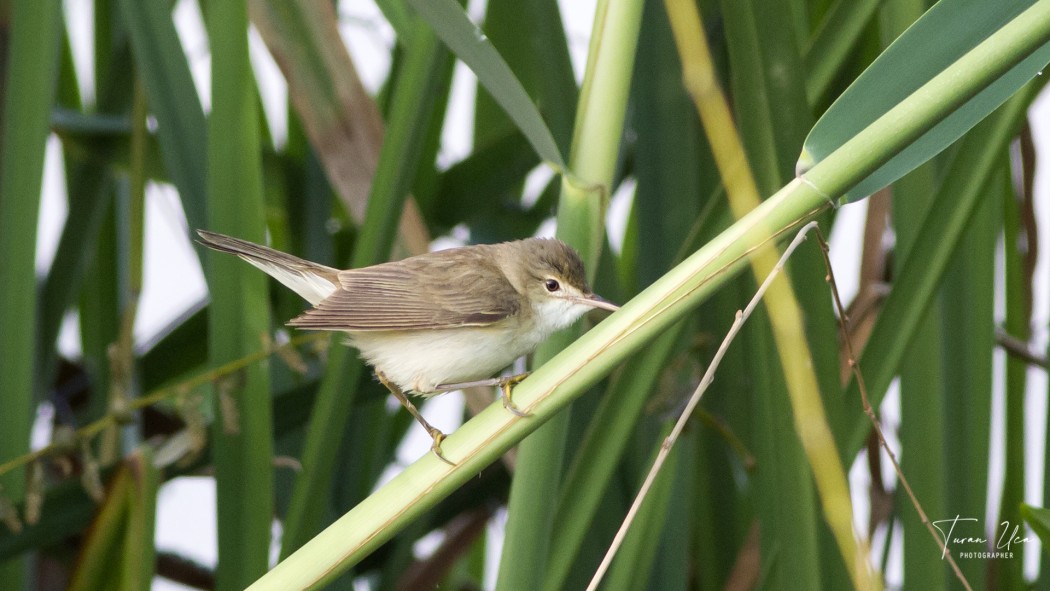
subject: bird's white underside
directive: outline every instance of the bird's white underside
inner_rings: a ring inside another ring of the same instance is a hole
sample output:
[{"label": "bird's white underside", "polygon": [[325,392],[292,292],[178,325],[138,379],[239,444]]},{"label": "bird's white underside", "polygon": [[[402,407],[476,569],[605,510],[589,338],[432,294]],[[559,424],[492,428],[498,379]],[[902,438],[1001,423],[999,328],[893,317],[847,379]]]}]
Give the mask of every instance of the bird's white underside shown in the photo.
[{"label": "bird's white underside", "polygon": [[520,321],[513,318],[488,326],[463,327],[392,332],[350,332],[350,343],[360,350],[364,359],[404,390],[425,396],[437,393],[435,389],[441,385],[488,379],[518,358],[531,352],[554,332],[570,325],[588,310],[588,306],[552,297],[537,305],[532,316],[533,326],[528,330],[512,330],[504,323]]},{"label": "bird's white underside", "polygon": [[[349,332],[350,344],[359,349],[364,359],[404,390],[424,395],[433,394],[438,386],[487,379],[508,366],[516,359],[531,352],[554,332],[571,325],[590,307],[553,294],[534,304],[533,312],[527,319],[513,317],[488,326],[479,326],[397,331]],[[334,293],[338,287],[330,281],[314,273],[302,272],[249,257],[241,257],[315,305]],[[512,323],[530,322],[526,330]]]}]

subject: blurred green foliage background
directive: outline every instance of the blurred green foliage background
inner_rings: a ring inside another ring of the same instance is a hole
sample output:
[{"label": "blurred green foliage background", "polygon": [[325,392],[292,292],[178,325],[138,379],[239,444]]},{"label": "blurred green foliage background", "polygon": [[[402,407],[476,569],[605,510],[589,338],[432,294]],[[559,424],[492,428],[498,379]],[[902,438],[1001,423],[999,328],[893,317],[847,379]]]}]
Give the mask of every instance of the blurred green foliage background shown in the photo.
[{"label": "blurred green foliage background", "polygon": [[[211,300],[177,320],[148,345],[133,336],[143,283],[146,187],[169,184],[177,190],[187,232],[204,227],[262,243],[334,267],[362,266],[425,251],[433,239],[451,234],[477,243],[526,238],[557,217],[560,233],[578,222],[557,174],[542,174],[554,159],[533,149],[542,130],[571,173],[580,173],[579,119],[601,107],[576,80],[562,14],[554,0],[496,0],[469,3],[483,29],[543,118],[536,128],[521,124],[480,86],[473,104],[470,154],[446,167],[436,157],[455,120],[447,117],[455,56],[406,0],[376,0],[392,36],[388,77],[374,96],[365,90],[339,32],[345,1],[199,0],[210,54],[211,93],[205,109],[190,74],[197,49],[184,46],[165,0],[92,0],[93,22],[70,23],[57,0],[0,0],[0,487],[0,589],[142,589],[158,574],[196,588],[242,589],[267,571],[274,518],[281,522],[280,556],[287,556],[375,489],[413,422],[387,404],[385,392],[340,340],[281,329],[305,304],[246,264],[198,248]],[[930,520],[975,516],[982,523],[1021,525],[1027,491],[1046,486],[1027,470],[1026,407],[1028,369],[1046,364],[1044,351],[1031,353],[1033,292],[1037,226],[1033,193],[1036,153],[1025,111],[1042,86],[1038,78],[947,150],[868,199],[860,262],[858,292],[850,304],[851,336],[876,403],[897,383],[900,423],[886,425],[910,482]],[[328,586],[335,589],[506,588],[578,589],[586,586],[641,482],[660,440],[756,284],[752,277],[725,276],[717,293],[582,395],[527,450],[490,465]],[[829,529],[796,428],[768,315],[760,309],[731,349],[604,584],[607,589],[842,589],[853,585]],[[683,82],[682,65],[664,3],[642,2],[635,50],[619,83],[627,95],[623,130],[601,140],[611,183],[582,209],[598,225],[576,243],[593,269],[596,293],[624,303],[734,222],[710,143]],[[792,180],[806,135],[832,102],[928,7],[925,0],[697,0],[711,54],[758,190],[767,197]],[[855,517],[858,538],[872,542],[871,562],[888,583],[908,589],[962,588],[880,454],[847,369],[820,251],[809,244],[789,264],[827,420],[844,466],[872,483],[852,492],[870,518]],[[190,474],[214,476],[218,489],[219,565],[199,565],[153,543],[155,497],[162,482]],[[60,142],[68,210],[53,262],[42,274],[34,268],[45,143],[50,135]],[[1011,558],[958,560],[973,589],[1050,588],[1045,554],[1035,580],[1026,580],[1023,555],[1037,551],[1034,543],[1017,543]],[[288,83],[286,140],[277,144],[248,55],[248,23],[257,30]],[[994,383],[1004,391],[1002,479],[990,470]],[[92,30],[93,80],[81,80],[69,34],[75,25]],[[46,401],[54,407],[50,447],[27,457],[35,410]],[[620,192],[629,202],[622,237],[602,233],[609,197]],[[82,354],[70,359],[56,348],[62,320],[75,312]],[[512,488],[534,506],[510,505],[502,564],[491,533],[499,530]],[[920,42],[895,56],[902,71],[926,51]],[[467,393],[467,415],[489,404],[490,392]],[[817,216],[826,233],[834,231],[841,212],[829,210]],[[418,555],[417,541],[440,531],[435,551]],[[903,549],[900,566],[890,569],[890,547]],[[953,36],[951,28],[925,40],[934,45]],[[1005,365],[992,364],[995,350],[1006,350]],[[986,516],[990,493],[1002,502]],[[357,23],[348,36],[378,24]]]}]

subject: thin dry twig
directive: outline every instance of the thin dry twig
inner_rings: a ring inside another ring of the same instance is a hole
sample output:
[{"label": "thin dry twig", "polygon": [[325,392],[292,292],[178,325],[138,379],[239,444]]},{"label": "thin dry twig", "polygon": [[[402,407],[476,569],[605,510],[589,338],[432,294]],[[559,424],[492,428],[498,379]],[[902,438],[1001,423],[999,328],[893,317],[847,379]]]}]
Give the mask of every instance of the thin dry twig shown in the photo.
[{"label": "thin dry twig", "polygon": [[1028,343],[1007,333],[1002,327],[996,328],[995,335],[996,344],[1004,350],[1009,355],[1015,357],[1024,362],[1033,365],[1046,369],[1050,369],[1050,364],[1045,356],[1035,352],[1031,349]]},{"label": "thin dry twig", "polygon": [[756,292],[744,311],[738,311],[733,323],[715,354],[707,370],[678,419],[670,434],[662,442],[658,453],[651,468],[623,522],[587,588],[590,591],[597,589],[642,505],[672,448],[692,415],[702,396],[712,382],[716,371],[735,336],[760,302],[768,287],[783,268],[787,260],[794,251],[804,240],[807,233],[818,226],[816,222],[810,222],[802,227]]},{"label": "thin dry twig", "polygon": [[892,463],[898,479],[905,490],[920,519],[936,542],[944,557],[949,563],[956,576],[967,591],[973,591],[971,587],[952,556],[950,551],[938,535],[903,473],[896,456],[887,443],[876,414],[870,403],[862,373],[852,348],[848,325],[849,321],[842,303],[828,255],[829,246],[818,227],[816,234],[827,272],[826,281],[828,282],[839,317],[839,322],[848,359],[847,363],[851,369],[858,385],[864,412],[871,422],[880,444]]}]

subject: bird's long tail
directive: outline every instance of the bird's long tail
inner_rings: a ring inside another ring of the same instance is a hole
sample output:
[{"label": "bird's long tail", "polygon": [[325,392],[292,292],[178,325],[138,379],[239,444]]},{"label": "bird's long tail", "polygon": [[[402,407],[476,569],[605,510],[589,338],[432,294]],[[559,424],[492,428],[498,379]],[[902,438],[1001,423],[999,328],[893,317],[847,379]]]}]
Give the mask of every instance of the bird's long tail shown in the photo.
[{"label": "bird's long tail", "polygon": [[218,233],[198,229],[201,243],[215,250],[236,255],[276,279],[311,303],[315,305],[336,291],[339,287],[338,270],[293,256],[268,247]]}]

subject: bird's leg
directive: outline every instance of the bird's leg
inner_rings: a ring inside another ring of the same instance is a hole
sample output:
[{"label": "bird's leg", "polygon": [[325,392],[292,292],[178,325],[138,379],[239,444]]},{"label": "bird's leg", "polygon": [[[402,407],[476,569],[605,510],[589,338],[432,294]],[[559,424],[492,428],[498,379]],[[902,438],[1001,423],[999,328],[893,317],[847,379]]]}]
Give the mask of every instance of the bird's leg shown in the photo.
[{"label": "bird's leg", "polygon": [[518,416],[523,417],[530,416],[529,413],[521,412],[513,402],[511,398],[512,387],[521,382],[529,376],[531,372],[526,372],[521,374],[501,378],[498,384],[502,394],[502,402],[505,409]]},{"label": "bird's leg", "polygon": [[433,442],[430,450],[441,460],[447,464],[454,466],[456,465],[447,459],[443,454],[441,450],[441,442],[445,439],[446,435],[427,421],[399,387],[388,379],[383,373],[377,370],[375,373],[377,378],[424,428],[432,438]]},{"label": "bird's leg", "polygon": [[529,417],[531,415],[522,411],[515,405],[511,399],[511,388],[525,379],[531,372],[524,373],[511,376],[459,383],[438,385],[435,390],[440,392],[464,389],[464,388],[484,386],[498,386],[502,395],[502,403],[505,409],[520,417]]}]

